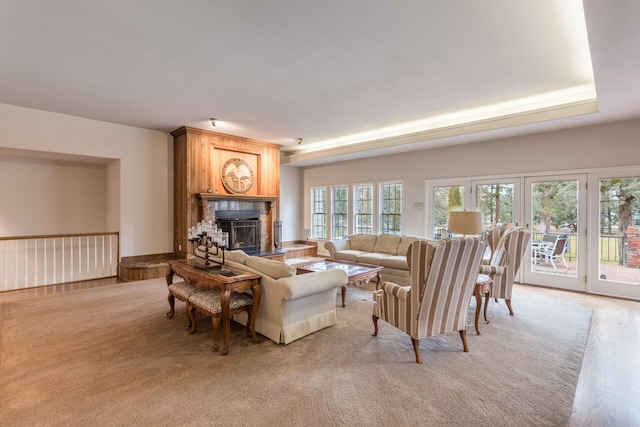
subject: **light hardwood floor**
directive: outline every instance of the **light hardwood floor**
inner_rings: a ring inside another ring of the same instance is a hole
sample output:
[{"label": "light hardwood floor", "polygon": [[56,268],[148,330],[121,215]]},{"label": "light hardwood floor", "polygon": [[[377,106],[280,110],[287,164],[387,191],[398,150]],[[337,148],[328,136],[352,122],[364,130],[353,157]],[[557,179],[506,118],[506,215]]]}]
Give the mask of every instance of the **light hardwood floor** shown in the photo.
[{"label": "light hardwood floor", "polygon": [[[601,426],[640,426],[640,302],[585,294],[535,286],[516,284],[514,288],[514,302],[529,295],[542,297],[591,307],[594,311],[581,371],[574,399],[574,405],[570,423],[571,427]],[[0,292],[0,303],[56,293],[71,292],[75,290],[120,283],[119,279],[113,278],[49,286],[43,288],[4,292]]]},{"label": "light hardwood floor", "polygon": [[573,410],[570,423],[570,427],[605,426],[640,426],[640,302],[527,285],[514,285],[514,299],[531,295],[535,295],[590,307],[594,310],[581,370],[575,394]]}]

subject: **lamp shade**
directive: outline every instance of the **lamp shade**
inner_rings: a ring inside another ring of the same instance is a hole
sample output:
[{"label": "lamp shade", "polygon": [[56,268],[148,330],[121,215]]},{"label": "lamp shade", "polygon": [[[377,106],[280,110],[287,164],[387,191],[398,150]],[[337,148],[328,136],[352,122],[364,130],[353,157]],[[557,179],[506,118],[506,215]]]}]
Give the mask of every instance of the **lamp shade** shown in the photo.
[{"label": "lamp shade", "polygon": [[483,233],[482,215],[481,212],[473,211],[453,211],[449,213],[448,232],[453,234],[472,235],[478,235]]}]

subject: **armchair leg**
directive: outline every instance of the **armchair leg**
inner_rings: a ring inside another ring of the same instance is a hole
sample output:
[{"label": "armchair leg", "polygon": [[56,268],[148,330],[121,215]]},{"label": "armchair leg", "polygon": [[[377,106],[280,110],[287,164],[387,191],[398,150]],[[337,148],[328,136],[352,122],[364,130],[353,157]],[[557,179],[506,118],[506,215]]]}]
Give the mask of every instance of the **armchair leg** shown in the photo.
[{"label": "armchair leg", "polygon": [[421,359],[419,347],[419,340],[417,339],[411,338],[414,349],[414,350],[416,357],[416,363],[421,364]]},{"label": "armchair leg", "polygon": [[509,299],[505,299],[506,304],[509,310],[511,316],[515,315],[514,314],[511,304],[511,300]]},{"label": "armchair leg", "polygon": [[372,318],[374,326],[374,332],[372,336],[377,336],[378,332],[378,327],[377,320],[378,322],[378,318],[375,314],[371,316],[373,317]]},{"label": "armchair leg", "polygon": [[459,331],[460,336],[462,340],[464,352],[469,352],[466,339],[466,329],[464,329]]}]

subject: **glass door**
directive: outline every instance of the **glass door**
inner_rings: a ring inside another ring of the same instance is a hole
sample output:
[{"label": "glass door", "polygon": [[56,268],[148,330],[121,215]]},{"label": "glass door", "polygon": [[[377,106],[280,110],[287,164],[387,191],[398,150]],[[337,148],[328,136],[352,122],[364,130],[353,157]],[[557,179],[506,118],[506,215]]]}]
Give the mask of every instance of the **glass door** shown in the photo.
[{"label": "glass door", "polygon": [[523,266],[524,280],[527,283],[578,291],[586,291],[586,208],[587,204],[586,183],[586,174],[545,177],[525,177],[525,226],[532,232],[532,241]]},{"label": "glass door", "polygon": [[471,186],[472,198],[474,202],[473,208],[482,212],[485,230],[488,231],[494,228],[517,226],[520,224],[521,213],[520,208],[521,204],[517,202],[520,195],[520,178],[507,178],[509,179],[473,180]]},{"label": "glass door", "polygon": [[631,299],[640,299],[640,171],[591,173],[589,185],[591,196],[590,212],[598,213],[590,218],[590,255],[588,292]]},{"label": "glass door", "polygon": [[469,181],[429,181],[426,186],[426,198],[427,202],[426,217],[426,224],[425,236],[430,239],[439,240],[449,237],[448,231],[447,233],[449,212],[453,210],[463,210],[469,208],[469,198],[467,197],[469,185]]}]

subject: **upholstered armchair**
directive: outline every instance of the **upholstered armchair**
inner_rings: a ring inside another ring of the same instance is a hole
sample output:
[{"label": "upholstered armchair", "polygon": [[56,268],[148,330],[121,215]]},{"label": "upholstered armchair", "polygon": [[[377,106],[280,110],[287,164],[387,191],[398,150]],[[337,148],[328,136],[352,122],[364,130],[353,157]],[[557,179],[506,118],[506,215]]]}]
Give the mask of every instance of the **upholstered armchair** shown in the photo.
[{"label": "upholstered armchair", "polygon": [[411,280],[410,286],[401,286],[392,282],[383,282],[380,288],[374,292],[373,321],[375,330],[373,336],[378,335],[378,319],[381,319],[411,336],[417,363],[421,363],[419,347],[419,339],[455,331],[459,332],[465,352],[469,351],[466,340],[467,315],[486,244],[477,239],[467,238],[454,238],[435,242],[429,241],[419,241],[412,243],[407,252],[407,260],[409,265]]},{"label": "upholstered armchair", "polygon": [[489,242],[493,242],[495,246],[492,250],[491,256],[488,265],[483,264],[480,269],[480,273],[488,275],[493,280],[491,295],[496,301],[500,298],[504,299],[511,315],[514,315],[511,303],[512,291],[514,279],[518,271],[524,254],[531,238],[531,234],[527,229],[519,227],[504,229],[495,229],[491,231],[488,238]]}]

